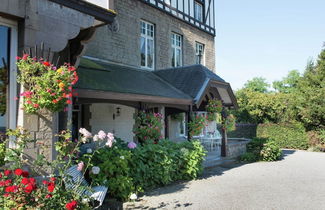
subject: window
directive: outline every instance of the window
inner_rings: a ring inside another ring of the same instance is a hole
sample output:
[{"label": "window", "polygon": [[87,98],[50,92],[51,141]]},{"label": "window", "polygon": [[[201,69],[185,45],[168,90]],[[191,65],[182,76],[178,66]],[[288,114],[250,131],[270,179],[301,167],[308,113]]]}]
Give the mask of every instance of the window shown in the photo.
[{"label": "window", "polygon": [[200,64],[204,65],[205,60],[204,55],[204,44],[197,42],[196,43],[196,64]]},{"label": "window", "polygon": [[200,3],[196,1],[195,0],[194,11],[194,18],[199,21],[202,22],[203,22],[203,5]]},{"label": "window", "polygon": [[178,34],[174,33],[173,33],[171,38],[172,46],[172,62],[171,60],[172,67],[178,67],[182,65],[182,36]]},{"label": "window", "polygon": [[187,122],[186,121],[186,114],[184,113],[179,114],[183,117],[181,117],[180,126],[180,136],[187,136],[186,129]]},{"label": "window", "polygon": [[[17,23],[13,21],[6,19],[0,17],[0,80],[0,133],[4,132],[8,128],[12,129],[16,128],[17,110],[17,101],[14,99],[17,95],[16,69],[15,60],[17,53],[18,46],[17,41]],[[14,144],[11,140],[8,147],[12,147]]]},{"label": "window", "polygon": [[140,44],[141,60],[141,67],[152,69],[154,68],[154,55],[155,57],[154,50],[154,25],[150,23],[143,21],[141,21],[141,40]]}]

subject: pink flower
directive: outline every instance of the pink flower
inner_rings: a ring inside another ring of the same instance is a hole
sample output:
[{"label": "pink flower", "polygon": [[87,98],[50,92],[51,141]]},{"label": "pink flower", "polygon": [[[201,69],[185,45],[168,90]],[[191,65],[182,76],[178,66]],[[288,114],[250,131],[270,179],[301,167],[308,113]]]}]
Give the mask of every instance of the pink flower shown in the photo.
[{"label": "pink flower", "polygon": [[93,136],[92,135],[89,131],[84,128],[80,128],[79,131],[85,138],[89,138]]},{"label": "pink flower", "polygon": [[99,136],[96,134],[95,136],[94,134],[93,141],[95,142],[99,140]]},{"label": "pink flower", "polygon": [[112,141],[114,140],[114,134],[108,132],[107,134],[107,138]]},{"label": "pink flower", "polygon": [[84,162],[81,162],[79,163],[78,164],[77,170],[79,171],[82,171],[84,167]]},{"label": "pink flower", "polygon": [[137,147],[137,145],[133,142],[129,142],[128,144],[128,148],[131,149],[133,149]]},{"label": "pink flower", "polygon": [[30,56],[28,54],[24,54],[22,58],[24,60],[28,60],[26,59]]},{"label": "pink flower", "polygon": [[105,132],[101,130],[98,132],[98,138],[102,140],[104,140],[106,136]]},{"label": "pink flower", "polygon": [[112,147],[113,141],[114,140],[108,139],[105,145],[109,147]]}]

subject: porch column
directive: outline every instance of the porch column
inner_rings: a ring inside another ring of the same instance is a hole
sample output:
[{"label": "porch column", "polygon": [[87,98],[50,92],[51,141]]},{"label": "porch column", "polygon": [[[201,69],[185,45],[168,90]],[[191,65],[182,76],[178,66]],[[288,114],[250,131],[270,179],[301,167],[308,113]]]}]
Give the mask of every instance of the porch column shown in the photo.
[{"label": "porch column", "polygon": [[226,157],[227,155],[227,147],[228,143],[227,136],[227,131],[225,126],[224,124],[226,123],[224,123],[227,117],[226,111],[224,107],[221,114],[222,118],[222,140],[221,151],[221,155],[222,157]]}]

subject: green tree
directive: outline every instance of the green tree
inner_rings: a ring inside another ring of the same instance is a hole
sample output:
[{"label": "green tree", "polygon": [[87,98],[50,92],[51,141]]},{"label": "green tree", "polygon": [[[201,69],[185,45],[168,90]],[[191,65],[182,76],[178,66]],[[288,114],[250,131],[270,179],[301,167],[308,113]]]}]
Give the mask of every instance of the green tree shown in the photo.
[{"label": "green tree", "polygon": [[292,92],[297,85],[298,82],[301,76],[298,70],[291,70],[293,71],[289,71],[288,75],[281,80],[279,81],[274,81],[273,84],[273,88],[277,91],[279,92],[286,93]]},{"label": "green tree", "polygon": [[323,49],[319,56],[316,64],[309,63],[303,76],[299,81],[297,85],[297,90],[295,93],[297,111],[297,115],[298,119],[302,121],[307,129],[309,130],[325,128],[325,49]]},{"label": "green tree", "polygon": [[249,90],[258,92],[265,93],[269,90],[267,89],[271,86],[266,82],[266,79],[262,77],[255,77],[251,80],[249,80],[244,84],[244,88],[249,89]]}]

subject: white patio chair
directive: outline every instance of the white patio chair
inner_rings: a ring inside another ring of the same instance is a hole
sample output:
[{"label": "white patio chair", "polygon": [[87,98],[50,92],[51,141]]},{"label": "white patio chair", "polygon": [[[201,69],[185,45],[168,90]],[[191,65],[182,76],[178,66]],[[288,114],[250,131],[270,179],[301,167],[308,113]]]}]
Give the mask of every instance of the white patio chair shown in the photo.
[{"label": "white patio chair", "polygon": [[64,178],[66,188],[74,190],[80,195],[86,195],[90,197],[99,202],[99,204],[94,207],[95,209],[101,206],[102,205],[104,200],[107,193],[108,188],[104,186],[98,186],[92,187],[90,191],[89,189],[89,185],[81,172],[77,170],[78,165],[74,165],[66,170],[66,174],[70,177],[65,177],[65,180]]}]

